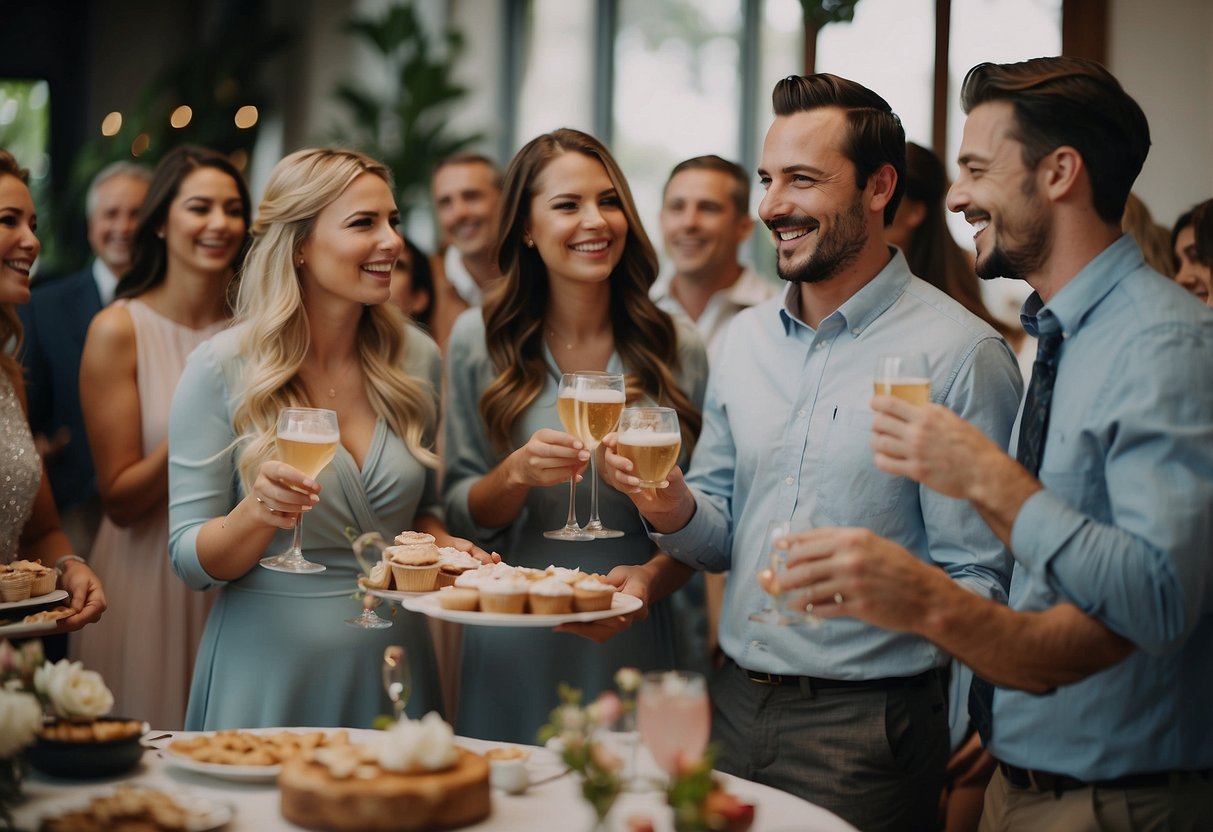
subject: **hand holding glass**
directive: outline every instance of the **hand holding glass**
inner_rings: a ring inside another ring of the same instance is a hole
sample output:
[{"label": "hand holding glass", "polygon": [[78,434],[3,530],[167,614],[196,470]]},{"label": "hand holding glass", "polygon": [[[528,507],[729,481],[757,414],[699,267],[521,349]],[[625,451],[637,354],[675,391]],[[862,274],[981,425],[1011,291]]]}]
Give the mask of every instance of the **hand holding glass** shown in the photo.
[{"label": "hand holding glass", "polygon": [[821,625],[821,620],[808,611],[800,593],[789,593],[784,590],[788,575],[790,550],[784,542],[792,533],[791,523],[776,523],[769,536],[770,547],[766,565],[770,575],[770,584],[764,588],[771,596],[776,605],[750,615],[749,620],[757,622],[778,625],[805,623],[815,626]]},{"label": "hand holding glass", "polygon": [[666,407],[639,407],[624,409],[620,418],[617,440],[617,453],[633,463],[633,475],[640,479],[639,488],[662,488],[667,486],[666,479],[677,461],[681,445],[681,437],[676,410]]},{"label": "hand holding glass", "polygon": [[892,395],[914,405],[924,405],[929,402],[930,392],[930,378],[927,357],[921,353],[906,353],[902,354],[886,354],[878,357],[875,373],[874,385],[875,393]]},{"label": "hand holding glass", "polygon": [[[305,476],[314,479],[335,455],[340,439],[336,412],[331,410],[308,408],[283,408],[278,419],[276,442],[278,459],[302,472]],[[295,522],[291,548],[283,554],[262,559],[259,564],[271,570],[295,573],[315,573],[325,571],[326,567],[304,559],[301,548],[302,511]]]}]

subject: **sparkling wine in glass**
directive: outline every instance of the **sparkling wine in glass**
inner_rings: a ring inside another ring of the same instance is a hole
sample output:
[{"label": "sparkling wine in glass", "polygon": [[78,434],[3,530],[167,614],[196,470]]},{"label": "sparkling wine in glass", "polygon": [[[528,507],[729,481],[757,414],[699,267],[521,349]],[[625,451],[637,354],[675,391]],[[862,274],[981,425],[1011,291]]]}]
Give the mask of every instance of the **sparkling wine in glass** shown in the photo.
[{"label": "sparkling wine in glass", "polygon": [[[557,403],[557,414],[566,432],[585,442],[580,429],[576,404],[576,373],[564,373],[559,384]],[[576,473],[570,475],[569,496],[569,504],[566,523],[562,528],[543,532],[546,538],[570,541],[593,541],[594,536],[585,531],[577,522],[575,497],[576,489]]]},{"label": "sparkling wine in glass", "polygon": [[930,392],[930,379],[928,361],[926,355],[921,353],[903,353],[901,354],[885,354],[878,357],[875,371],[874,388],[876,394],[892,395],[914,405],[924,405],[929,402]]},{"label": "sparkling wine in glass", "polygon": [[617,437],[619,454],[633,462],[633,473],[640,481],[639,486],[645,488],[661,488],[666,486],[666,478],[676,463],[681,446],[681,437],[676,410],[666,407],[638,407],[624,409],[621,415]]},{"label": "sparkling wine in glass", "polygon": [[683,764],[692,763],[701,758],[708,744],[711,724],[710,706],[704,677],[696,673],[680,671],[659,671],[645,674],[637,699],[638,728],[642,740],[657,764],[669,775],[675,775]]},{"label": "sparkling wine in glass", "polygon": [[616,429],[625,404],[625,382],[623,374],[593,371],[576,372],[575,396],[577,420],[581,430],[581,439],[591,453],[591,514],[584,530],[594,538],[615,538],[624,536],[622,531],[604,527],[599,517],[598,504],[598,478],[596,470],[596,451],[603,438]]},{"label": "sparkling wine in glass", "polygon": [[794,531],[791,523],[783,522],[774,525],[769,536],[769,546],[766,567],[774,581],[768,591],[775,604],[749,616],[751,621],[776,625],[784,625],[805,623],[814,626],[820,626],[821,620],[806,609],[802,595],[794,592],[788,592],[783,589],[786,580],[789,567],[788,561],[790,550],[779,544]]},{"label": "sparkling wine in glass", "polygon": [[385,648],[382,667],[382,684],[393,706],[394,714],[397,721],[401,718],[411,694],[412,681],[405,648],[399,645],[390,645]]},{"label": "sparkling wine in glass", "polygon": [[[277,425],[276,442],[278,459],[314,479],[335,455],[340,439],[336,412],[332,410],[309,408],[284,408],[280,414]],[[291,547],[287,552],[260,560],[260,565],[271,570],[294,573],[316,573],[325,571],[326,566],[309,561],[303,556],[301,546],[301,531],[303,516],[302,511],[296,519]]]}]

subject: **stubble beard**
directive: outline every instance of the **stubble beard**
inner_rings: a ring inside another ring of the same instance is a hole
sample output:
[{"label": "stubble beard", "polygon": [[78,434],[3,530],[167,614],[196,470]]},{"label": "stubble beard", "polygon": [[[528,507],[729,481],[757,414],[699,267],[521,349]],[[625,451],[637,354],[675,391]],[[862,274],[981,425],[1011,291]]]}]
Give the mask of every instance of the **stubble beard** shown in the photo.
[{"label": "stubble beard", "polygon": [[781,258],[777,259],[776,267],[778,276],[786,282],[800,284],[812,284],[824,282],[834,277],[848,266],[857,260],[868,240],[865,218],[860,200],[856,199],[845,210],[834,215],[829,232],[821,235],[816,250],[803,262],[798,265],[791,264]]}]

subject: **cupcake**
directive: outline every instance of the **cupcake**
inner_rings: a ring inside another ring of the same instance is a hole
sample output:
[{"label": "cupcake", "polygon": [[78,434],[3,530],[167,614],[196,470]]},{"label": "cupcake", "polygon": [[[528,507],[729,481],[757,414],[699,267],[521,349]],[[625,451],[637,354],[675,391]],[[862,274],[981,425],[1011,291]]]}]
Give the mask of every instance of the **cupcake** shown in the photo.
[{"label": "cupcake", "polygon": [[521,614],[525,612],[529,586],[527,580],[517,577],[492,579],[482,582],[479,587],[480,608],[483,612],[496,613]]},{"label": "cupcake", "polygon": [[55,569],[42,565],[40,561],[16,560],[9,565],[11,570],[29,572],[33,577],[30,594],[32,598],[50,593],[56,588],[57,574]]},{"label": "cupcake", "polygon": [[452,547],[444,547],[439,549],[439,565],[438,586],[441,587],[454,585],[458,577],[466,572],[477,570],[481,564],[476,558],[467,553]]},{"label": "cupcake", "polygon": [[436,589],[439,568],[437,549],[433,543],[418,543],[388,547],[383,554],[390,564],[397,590],[407,592],[424,592]]},{"label": "cupcake", "polygon": [[22,570],[13,570],[0,575],[0,595],[4,602],[9,602],[25,600],[31,597],[31,588],[35,578],[32,573]]},{"label": "cupcake", "polygon": [[435,540],[434,536],[426,533],[421,533],[413,531],[404,531],[397,535],[394,541],[396,545],[404,546],[418,544],[434,544]]},{"label": "cupcake", "polygon": [[555,577],[550,577],[531,583],[528,594],[531,613],[542,615],[566,614],[572,611],[574,590],[568,583]]},{"label": "cupcake", "polygon": [[611,607],[616,587],[595,578],[587,578],[576,583],[573,587],[574,592],[573,601],[574,610],[578,612],[586,612],[606,610]]},{"label": "cupcake", "polygon": [[473,589],[454,587],[443,587],[438,593],[437,597],[439,603],[444,609],[462,611],[476,611],[479,606],[479,592]]},{"label": "cupcake", "polygon": [[546,570],[546,575],[563,581],[571,586],[586,577],[578,568],[571,569],[554,565],[549,565]]},{"label": "cupcake", "polygon": [[388,589],[391,585],[393,577],[390,566],[386,561],[381,560],[372,567],[369,575],[361,581],[367,588],[382,589]]}]

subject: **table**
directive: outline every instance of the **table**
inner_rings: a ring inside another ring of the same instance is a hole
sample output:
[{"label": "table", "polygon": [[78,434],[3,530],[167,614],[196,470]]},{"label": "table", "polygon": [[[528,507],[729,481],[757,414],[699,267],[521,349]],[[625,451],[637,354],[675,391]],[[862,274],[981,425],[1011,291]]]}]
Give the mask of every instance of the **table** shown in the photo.
[{"label": "table", "polygon": [[[301,829],[280,816],[277,786],[270,784],[252,784],[223,781],[170,766],[158,750],[148,749],[137,770],[123,777],[89,781],[61,780],[32,772],[25,785],[26,797],[13,814],[18,828],[36,829],[42,818],[86,804],[91,797],[111,791],[117,784],[131,784],[189,793],[230,804],[236,812],[227,832],[260,832]],[[593,825],[593,812],[581,796],[574,775],[558,776],[564,767],[553,752],[539,747],[526,747],[530,754],[528,766],[532,781],[541,781],[520,795],[509,795],[496,789],[492,790],[492,813],[485,821],[465,829],[475,832],[535,832],[545,830],[590,830]],[[854,828],[823,808],[770,787],[722,774],[727,790],[756,805],[754,832],[855,832]],[[662,793],[653,791],[621,794],[608,819],[610,832],[625,832],[630,816],[649,816],[656,832],[672,832],[672,818]],[[506,744],[457,737],[457,744],[477,753]],[[642,748],[637,762],[642,776],[658,769]],[[376,732],[349,728],[351,741],[365,741]],[[152,744],[161,747],[175,739],[191,736],[186,731]]]}]

